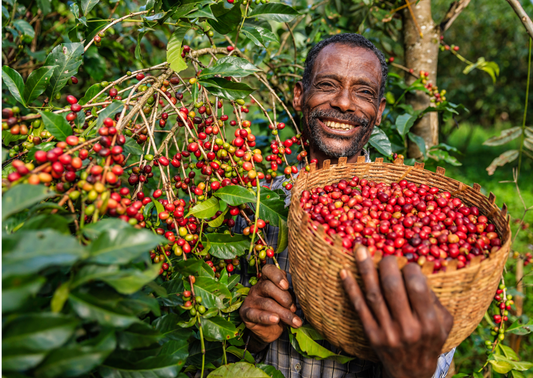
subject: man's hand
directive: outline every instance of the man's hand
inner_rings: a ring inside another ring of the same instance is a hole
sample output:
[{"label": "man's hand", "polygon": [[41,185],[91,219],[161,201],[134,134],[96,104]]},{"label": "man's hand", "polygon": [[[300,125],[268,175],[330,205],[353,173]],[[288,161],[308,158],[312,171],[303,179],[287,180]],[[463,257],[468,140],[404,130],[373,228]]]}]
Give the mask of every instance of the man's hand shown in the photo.
[{"label": "man's hand", "polygon": [[340,274],[346,291],[360,318],[371,345],[383,364],[384,370],[383,377],[400,378],[408,377],[429,378],[435,372],[439,355],[453,324],[453,318],[441,304],[427,285],[426,279],[417,264],[407,264],[400,273],[395,256],[387,256],[379,263],[380,273],[379,277],[366,248],[361,246],[355,251],[358,269],[364,283],[365,295],[349,270],[342,270]]},{"label": "man's hand", "polygon": [[299,317],[295,315],[296,308],[289,290],[289,283],[286,276],[286,272],[282,271],[273,265],[265,265],[262,270],[262,276],[258,283],[251,288],[249,293],[239,311],[240,315],[248,329],[252,332],[255,337],[256,344],[256,351],[263,349],[268,344],[278,339],[281,335],[283,331],[283,323],[296,328],[302,326],[302,321]]}]

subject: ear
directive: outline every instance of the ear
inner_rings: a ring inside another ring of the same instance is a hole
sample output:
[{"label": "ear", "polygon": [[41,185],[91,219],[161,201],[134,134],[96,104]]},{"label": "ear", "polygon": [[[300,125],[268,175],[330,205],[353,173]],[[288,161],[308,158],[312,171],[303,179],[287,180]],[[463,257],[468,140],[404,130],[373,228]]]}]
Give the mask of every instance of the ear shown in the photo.
[{"label": "ear", "polygon": [[303,101],[303,85],[301,81],[298,81],[295,86],[294,89],[293,108],[297,111],[302,111]]},{"label": "ear", "polygon": [[375,126],[379,126],[381,123],[382,119],[382,115],[385,109],[386,105],[386,99],[383,97],[381,100],[379,107],[378,114],[376,121]]}]

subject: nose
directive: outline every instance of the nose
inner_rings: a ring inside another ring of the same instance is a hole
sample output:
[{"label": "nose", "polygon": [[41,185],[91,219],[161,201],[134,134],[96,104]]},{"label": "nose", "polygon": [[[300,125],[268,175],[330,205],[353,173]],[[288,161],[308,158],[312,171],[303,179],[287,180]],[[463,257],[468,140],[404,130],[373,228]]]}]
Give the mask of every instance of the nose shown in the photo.
[{"label": "nose", "polygon": [[355,112],[355,105],[351,98],[349,89],[343,89],[337,93],[330,103],[330,106],[344,113],[347,112]]}]

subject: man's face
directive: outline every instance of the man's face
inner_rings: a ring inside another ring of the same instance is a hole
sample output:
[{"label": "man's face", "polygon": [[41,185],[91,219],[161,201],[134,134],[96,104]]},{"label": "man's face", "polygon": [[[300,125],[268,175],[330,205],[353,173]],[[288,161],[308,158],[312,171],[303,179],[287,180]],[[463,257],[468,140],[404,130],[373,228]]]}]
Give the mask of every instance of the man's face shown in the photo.
[{"label": "man's face", "polygon": [[295,88],[294,104],[295,110],[303,112],[304,122],[304,129],[311,143],[311,147],[317,149],[327,156],[333,158],[338,158],[343,156],[350,157],[358,153],[369,140],[374,125],[379,125],[381,121],[381,116],[386,104],[385,99],[379,99],[379,92],[381,84],[381,65],[375,54],[369,50],[364,48],[335,43],[327,46],[321,50],[315,61],[311,77],[310,87],[304,92],[301,82]]}]

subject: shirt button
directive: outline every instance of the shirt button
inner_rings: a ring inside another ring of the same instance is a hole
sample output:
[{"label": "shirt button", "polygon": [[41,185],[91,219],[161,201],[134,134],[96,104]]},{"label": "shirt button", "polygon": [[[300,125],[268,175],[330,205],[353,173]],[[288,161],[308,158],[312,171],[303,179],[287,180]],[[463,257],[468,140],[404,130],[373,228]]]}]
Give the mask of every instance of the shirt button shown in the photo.
[{"label": "shirt button", "polygon": [[298,371],[302,370],[301,369],[301,364],[299,363],[298,362],[295,366],[295,370]]}]

